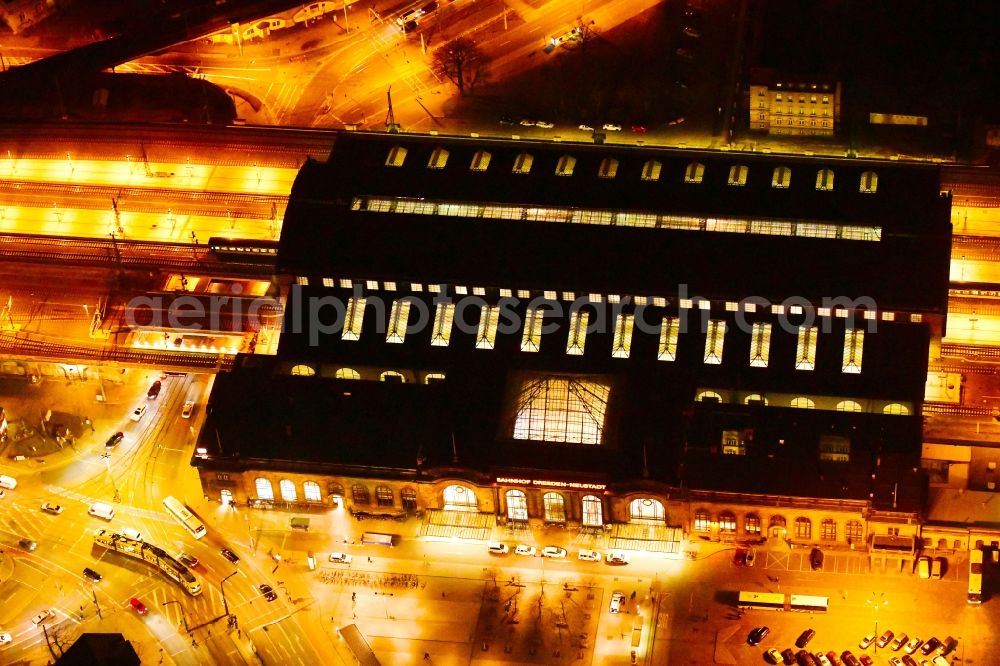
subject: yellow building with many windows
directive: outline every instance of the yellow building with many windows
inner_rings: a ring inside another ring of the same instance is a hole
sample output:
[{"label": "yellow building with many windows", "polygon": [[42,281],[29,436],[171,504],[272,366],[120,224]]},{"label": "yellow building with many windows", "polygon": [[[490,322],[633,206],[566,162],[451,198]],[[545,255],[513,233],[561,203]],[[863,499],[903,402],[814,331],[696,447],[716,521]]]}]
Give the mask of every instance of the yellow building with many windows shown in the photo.
[{"label": "yellow building with many windows", "polygon": [[749,103],[749,126],[751,130],[760,130],[771,134],[832,136],[836,131],[840,118],[841,87],[839,82],[810,80],[806,81],[782,77],[773,69],[756,69],[751,72]]}]

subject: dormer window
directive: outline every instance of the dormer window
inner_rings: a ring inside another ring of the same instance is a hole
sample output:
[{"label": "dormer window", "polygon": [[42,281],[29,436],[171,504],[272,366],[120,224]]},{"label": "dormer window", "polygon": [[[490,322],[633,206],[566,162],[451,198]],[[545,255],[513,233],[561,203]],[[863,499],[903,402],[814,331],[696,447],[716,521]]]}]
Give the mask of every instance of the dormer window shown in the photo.
[{"label": "dormer window", "polygon": [[704,172],[705,169],[703,164],[697,162],[691,162],[688,166],[685,171],[684,179],[686,183],[699,184],[703,182]]},{"label": "dormer window", "polygon": [[405,160],[407,153],[407,149],[399,145],[391,147],[386,162],[386,166],[397,167],[401,167]]},{"label": "dormer window", "polygon": [[533,163],[533,156],[527,153],[521,153],[516,158],[512,170],[513,173],[522,174],[529,174]]},{"label": "dormer window", "polygon": [[449,155],[449,151],[439,147],[434,149],[426,166],[431,169],[443,169],[447,162]]}]

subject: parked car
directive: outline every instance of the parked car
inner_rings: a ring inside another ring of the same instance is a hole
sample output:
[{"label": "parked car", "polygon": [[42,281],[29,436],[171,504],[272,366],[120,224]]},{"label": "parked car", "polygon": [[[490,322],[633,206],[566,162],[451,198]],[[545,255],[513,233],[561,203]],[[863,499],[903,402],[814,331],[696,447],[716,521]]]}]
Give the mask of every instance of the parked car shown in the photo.
[{"label": "parked car", "polygon": [[625,593],[621,591],[615,591],[612,595],[609,610],[612,613],[619,613],[622,606],[623,606],[625,599]]},{"label": "parked car", "polygon": [[810,628],[803,631],[798,638],[795,643],[796,647],[801,649],[805,648],[814,637],[816,633],[813,629]]},{"label": "parked car", "polygon": [[701,32],[695,26],[688,25],[683,28],[683,34],[689,37],[694,38],[698,38],[701,36]]},{"label": "parked car", "polygon": [[631,131],[635,133],[646,133],[648,130],[648,128],[642,125],[631,125]]},{"label": "parked car", "polygon": [[550,129],[554,128],[554,124],[550,122],[544,121],[537,121],[536,124],[537,127],[545,129]]},{"label": "parked car", "polygon": [[861,665],[857,657],[854,656],[848,649],[841,654],[841,658],[843,662],[844,666],[861,666]]},{"label": "parked car", "polygon": [[817,663],[814,657],[804,649],[800,649],[796,656],[796,660],[799,666],[815,666]]},{"label": "parked car", "polygon": [[567,554],[566,549],[559,547],[551,546],[547,546],[542,549],[541,555],[544,557],[558,559],[565,558]]},{"label": "parked car", "polygon": [[897,657],[893,657],[889,659],[889,666],[903,666],[902,661]]},{"label": "parked car", "polygon": [[902,663],[906,666],[920,666],[917,662],[912,656],[908,655],[902,655]]},{"label": "parked car", "polygon": [[340,552],[332,552],[329,557],[329,561],[332,562],[344,564],[350,564],[353,558],[352,555],[346,553]]},{"label": "parked car", "polygon": [[818,663],[822,666],[833,666],[832,662],[827,658],[827,656],[820,652],[814,653],[814,657]]},{"label": "parked car", "polygon": [[146,615],[148,611],[147,607],[137,598],[131,598],[129,601],[130,606],[140,615]]},{"label": "parked car", "polygon": [[930,578],[930,558],[926,556],[922,556],[918,558],[917,565],[917,571],[919,578],[924,579]]},{"label": "parked car", "polygon": [[758,645],[769,633],[769,627],[765,626],[761,626],[753,629],[748,633],[747,643],[752,646]]},{"label": "parked car", "polygon": [[795,662],[795,652],[789,648],[785,648],[781,653],[782,658],[785,666],[792,666]]},{"label": "parked car", "polygon": [[935,557],[932,562],[931,567],[931,579],[938,580],[942,578],[946,565],[946,560],[942,557]]},{"label": "parked car", "polygon": [[[680,116],[673,119],[668,122],[668,126],[676,126],[682,124],[686,121],[686,117]],[[682,83],[682,87],[687,88]]]},{"label": "parked car", "polygon": [[900,650],[903,645],[907,642],[909,638],[907,634],[903,633],[894,638],[889,647],[894,651]]},{"label": "parked car", "polygon": [[593,550],[585,549],[581,549],[578,554],[578,559],[582,561],[601,561],[602,557],[601,553],[597,551]]},{"label": "parked car", "polygon": [[625,552],[614,550],[607,553],[606,560],[608,564],[617,565],[627,565],[630,561],[630,557]]},{"label": "parked car", "polygon": [[231,550],[228,548],[224,547],[220,549],[220,553],[228,560],[233,564],[237,564],[240,562],[240,558]]},{"label": "parked car", "polygon": [[957,649],[958,643],[957,639],[949,636],[942,641],[942,645],[938,647],[937,652],[938,655],[944,656],[949,654]]},{"label": "parked car", "polygon": [[34,551],[37,547],[37,542],[27,539],[20,539],[18,542],[19,547],[26,551],[30,552]]},{"label": "parked car", "polygon": [[268,602],[272,602],[277,599],[277,595],[271,586],[267,584],[259,584],[258,588],[262,595]]},{"label": "parked car", "polygon": [[531,126],[535,126],[537,123],[537,121],[529,119],[523,119],[518,123],[522,126],[530,127]]},{"label": "parked car", "polygon": [[118,445],[124,438],[124,432],[116,432],[105,442],[105,447],[109,449],[114,447]]},{"label": "parked car", "polygon": [[178,555],[177,559],[188,568],[193,568],[198,566],[199,562],[197,558],[189,554],[183,552]]},{"label": "parked car", "polygon": [[832,666],[841,666],[840,660],[837,654],[833,651],[828,651],[825,656]]},{"label": "parked car", "polygon": [[98,572],[86,566],[83,570],[83,576],[92,582],[96,583],[101,581],[103,577]]},{"label": "parked car", "polygon": [[593,127],[586,124],[579,124],[578,129],[585,131],[594,131]]},{"label": "parked car", "polygon": [[866,654],[862,654],[860,658],[860,663],[861,661],[862,666],[874,666],[874,661],[872,657]]},{"label": "parked car", "polygon": [[903,647],[904,651],[908,654],[912,654],[923,644],[923,640],[918,637],[913,637]]},{"label": "parked car", "polygon": [[920,649],[921,653],[924,655],[929,655],[936,650],[942,645],[941,641],[934,636],[926,641]]},{"label": "parked car", "polygon": [[150,387],[147,392],[147,399],[156,399],[161,391],[162,386],[161,381],[157,380]]},{"label": "parked car", "polygon": [[35,615],[31,620],[34,625],[39,625],[45,622],[55,616],[54,610],[48,609]]},{"label": "parked car", "polygon": [[535,547],[523,544],[518,544],[515,549],[515,554],[519,555],[530,556],[535,556],[537,551]]},{"label": "parked car", "polygon": [[489,553],[493,555],[507,555],[509,552],[509,546],[505,543],[496,542],[494,543],[490,543],[488,546]]},{"label": "parked car", "polygon": [[810,553],[810,563],[812,570],[818,570],[822,569],[823,565],[824,558],[823,551],[818,548],[813,548]]},{"label": "parked car", "polygon": [[622,126],[618,124],[612,123],[606,123],[602,125],[602,129],[606,131],[622,131]]},{"label": "parked car", "polygon": [[145,414],[147,410],[147,405],[143,404],[135,408],[130,417],[133,422],[138,422]]},{"label": "parked car", "polygon": [[860,641],[858,645],[860,649],[864,650],[870,647],[874,643],[876,639],[876,635],[873,633],[869,633]]},{"label": "parked car", "polygon": [[510,126],[517,125],[518,121],[512,118],[508,117],[501,117],[499,122],[501,125]]},{"label": "parked car", "polygon": [[61,505],[56,505],[46,502],[41,505],[41,511],[47,513],[54,515],[58,515],[62,513],[64,509]]},{"label": "parked car", "polygon": [[733,558],[733,564],[738,567],[742,567],[745,566],[747,553],[747,550],[742,548],[736,548]]},{"label": "parked car", "polygon": [[192,415],[195,403],[189,400],[185,402],[182,409],[181,416],[184,419],[189,419]]},{"label": "parked car", "polygon": [[778,650],[774,648],[771,648],[765,651],[765,657],[768,662],[776,665],[781,664],[783,660],[781,655]]}]

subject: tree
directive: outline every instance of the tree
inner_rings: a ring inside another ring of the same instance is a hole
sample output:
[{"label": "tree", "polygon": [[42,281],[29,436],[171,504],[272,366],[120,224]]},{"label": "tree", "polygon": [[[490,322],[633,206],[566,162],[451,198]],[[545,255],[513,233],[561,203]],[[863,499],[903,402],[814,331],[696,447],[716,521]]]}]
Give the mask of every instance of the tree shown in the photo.
[{"label": "tree", "polygon": [[432,58],[432,67],[436,73],[447,78],[458,87],[459,93],[464,96],[486,80],[488,73],[489,57],[470,39],[462,37],[445,44],[435,51]]}]

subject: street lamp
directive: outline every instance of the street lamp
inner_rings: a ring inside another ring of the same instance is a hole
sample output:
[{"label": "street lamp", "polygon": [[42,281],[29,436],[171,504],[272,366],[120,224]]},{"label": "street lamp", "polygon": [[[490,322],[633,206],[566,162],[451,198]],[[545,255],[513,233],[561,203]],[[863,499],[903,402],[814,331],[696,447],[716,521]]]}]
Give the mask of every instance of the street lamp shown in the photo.
[{"label": "street lamp", "polygon": [[875,623],[875,633],[874,654],[877,654],[879,634],[878,631],[878,611],[881,606],[888,605],[888,600],[884,598],[884,592],[872,592],[872,599],[866,599],[866,602],[873,607],[873,611]]},{"label": "street lamp", "polygon": [[224,585],[227,580],[232,577],[236,575],[239,571],[234,571],[233,573],[225,577],[221,580],[220,587],[223,601],[224,605],[224,615],[229,616],[228,605],[225,594]]},{"label": "street lamp", "polygon": [[191,630],[189,629],[188,624],[186,618],[186,614],[183,605],[179,601],[173,600],[164,601],[164,605],[173,604],[177,604],[181,611],[182,621],[186,632],[190,634]]},{"label": "street lamp", "polygon": [[110,452],[107,452],[101,455],[105,462],[108,474],[111,481],[114,492],[113,502],[121,502],[119,491],[116,485],[110,464]]}]

